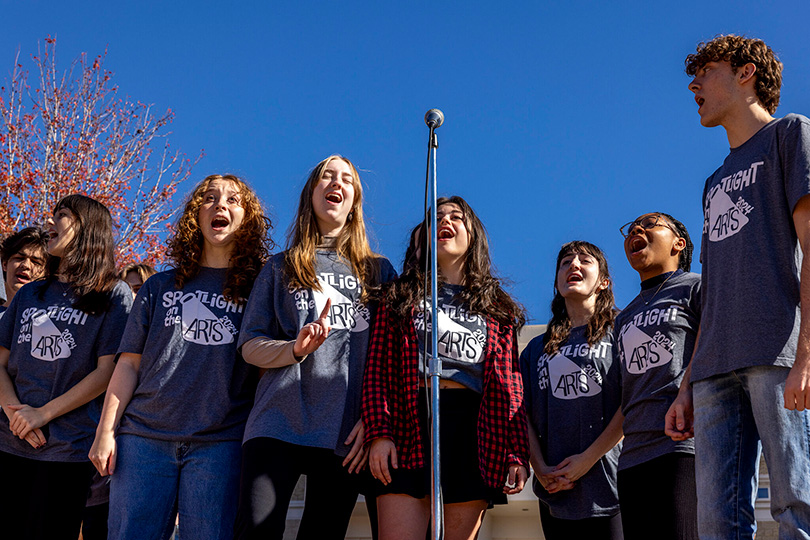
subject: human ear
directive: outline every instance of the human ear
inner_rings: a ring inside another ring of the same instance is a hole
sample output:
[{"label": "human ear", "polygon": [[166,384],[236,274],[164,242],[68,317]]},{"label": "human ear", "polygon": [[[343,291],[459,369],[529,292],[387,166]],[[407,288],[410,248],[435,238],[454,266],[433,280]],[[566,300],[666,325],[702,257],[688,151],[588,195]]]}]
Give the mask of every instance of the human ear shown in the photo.
[{"label": "human ear", "polygon": [[672,250],[674,255],[678,254],[686,248],[686,240],[680,237],[676,237],[673,242],[673,246]]},{"label": "human ear", "polygon": [[608,278],[603,278],[600,283],[599,286],[598,290],[600,291],[604,290],[609,287],[610,281]]},{"label": "human ear", "polygon": [[740,83],[744,84],[753,79],[756,73],[756,65],[750,62],[740,68],[737,73],[738,78]]}]

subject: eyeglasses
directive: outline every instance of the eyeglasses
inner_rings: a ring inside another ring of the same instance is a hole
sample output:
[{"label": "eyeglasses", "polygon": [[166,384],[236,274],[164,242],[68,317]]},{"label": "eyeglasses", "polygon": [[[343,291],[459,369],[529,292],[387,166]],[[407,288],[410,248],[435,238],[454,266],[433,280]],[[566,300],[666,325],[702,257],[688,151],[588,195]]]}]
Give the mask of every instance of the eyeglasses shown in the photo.
[{"label": "eyeglasses", "polygon": [[646,230],[655,228],[657,226],[661,226],[669,228],[671,230],[678,236],[677,231],[664,219],[660,215],[656,214],[657,215],[649,215],[628,223],[619,228],[620,232],[624,238],[627,238],[632,230],[637,226],[639,226]]}]

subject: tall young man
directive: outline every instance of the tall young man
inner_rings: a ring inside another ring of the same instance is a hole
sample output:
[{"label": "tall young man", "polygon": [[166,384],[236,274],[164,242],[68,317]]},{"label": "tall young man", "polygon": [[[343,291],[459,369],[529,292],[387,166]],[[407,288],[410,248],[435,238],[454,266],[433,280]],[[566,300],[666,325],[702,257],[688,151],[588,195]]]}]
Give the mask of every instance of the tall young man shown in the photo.
[{"label": "tall young man", "polygon": [[764,450],[771,480],[771,513],[780,526],[780,538],[810,539],[810,316],[810,257],[804,257],[810,247],[810,119],[793,114],[774,120],[781,84],[782,65],[763,41],[728,35],[703,43],[686,60],[686,73],[694,77],[688,87],[694,93],[702,126],[723,126],[731,149],[722,166],[706,182],[703,195],[704,221],[701,255],[703,287],[703,310],[698,341],[688,376],[667,416],[666,430],[675,440],[690,437],[694,428],[700,539],[753,538],[756,527],[754,508],[760,450]]}]

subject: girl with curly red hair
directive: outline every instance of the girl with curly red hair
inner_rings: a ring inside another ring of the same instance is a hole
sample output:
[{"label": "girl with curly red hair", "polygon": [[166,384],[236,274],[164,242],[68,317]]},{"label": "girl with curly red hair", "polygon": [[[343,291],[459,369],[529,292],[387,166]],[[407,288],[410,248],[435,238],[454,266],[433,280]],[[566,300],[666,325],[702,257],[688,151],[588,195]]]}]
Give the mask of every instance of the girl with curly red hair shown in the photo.
[{"label": "girl with curly red hair", "polygon": [[184,536],[202,540],[231,538],[236,509],[241,440],[253,397],[257,373],[237,353],[236,344],[246,299],[268,252],[270,225],[253,190],[233,175],[211,175],[198,184],[186,204],[168,248],[174,268],[150,277],[139,291],[119,349],[119,360],[112,378],[90,456],[101,475],[112,475],[110,503],[109,536],[120,539],[159,538],[172,528],[178,510]]}]

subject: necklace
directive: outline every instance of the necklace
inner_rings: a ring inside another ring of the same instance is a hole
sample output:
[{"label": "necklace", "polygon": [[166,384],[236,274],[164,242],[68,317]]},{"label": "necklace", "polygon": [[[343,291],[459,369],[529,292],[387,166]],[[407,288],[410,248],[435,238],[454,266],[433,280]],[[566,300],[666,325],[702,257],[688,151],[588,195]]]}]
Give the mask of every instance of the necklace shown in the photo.
[{"label": "necklace", "polygon": [[65,298],[70,290],[70,285],[66,283],[62,282],[57,279],[56,281],[60,286],[62,290],[62,296]]},{"label": "necklace", "polygon": [[644,291],[640,291],[640,295],[642,299],[644,302],[645,306],[649,304],[653,300],[663,287],[666,282],[675,274],[675,272],[671,272],[669,276],[664,280],[649,300],[645,299],[643,292]]}]

